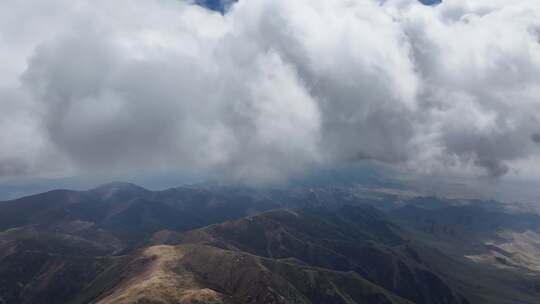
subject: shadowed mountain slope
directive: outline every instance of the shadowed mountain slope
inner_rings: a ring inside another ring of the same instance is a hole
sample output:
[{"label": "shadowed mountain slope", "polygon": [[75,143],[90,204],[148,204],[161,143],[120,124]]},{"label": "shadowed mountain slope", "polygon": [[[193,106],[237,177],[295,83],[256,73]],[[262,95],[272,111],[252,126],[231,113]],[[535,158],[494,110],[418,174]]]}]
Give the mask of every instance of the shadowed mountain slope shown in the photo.
[{"label": "shadowed mountain slope", "polygon": [[540,296],[540,219],[532,213],[510,211],[499,203],[410,196],[381,190],[331,187],[257,190],[229,186],[205,185],[187,186],[161,191],[150,191],[132,184],[113,183],[87,191],[58,190],[0,203],[0,303],[220,303],[400,303],[437,304],[494,303],[498,304],[537,303]]},{"label": "shadowed mountain slope", "polygon": [[132,248],[138,245],[154,232],[164,229],[183,231],[231,219],[235,219],[249,214],[280,207],[276,202],[262,200],[239,193],[224,193],[198,188],[185,187],[153,192],[132,184],[124,183],[112,183],[87,191],[57,190],[5,202],[0,202],[0,231],[27,225],[37,226],[41,231],[52,231],[70,234],[93,241],[100,242],[109,247],[113,251]]},{"label": "shadowed mountain slope", "polygon": [[[418,259],[416,252],[398,232],[400,228],[386,219],[382,213],[371,207],[346,207],[331,212],[315,209],[291,210],[277,210],[231,222],[213,225],[161,241],[172,243],[194,243],[210,245],[226,249],[246,252],[260,256],[279,260],[292,259],[311,266],[346,272],[352,272],[400,296],[416,303],[469,303],[457,293],[440,277],[431,271],[428,266]],[[156,238],[164,236],[158,234]]]}]

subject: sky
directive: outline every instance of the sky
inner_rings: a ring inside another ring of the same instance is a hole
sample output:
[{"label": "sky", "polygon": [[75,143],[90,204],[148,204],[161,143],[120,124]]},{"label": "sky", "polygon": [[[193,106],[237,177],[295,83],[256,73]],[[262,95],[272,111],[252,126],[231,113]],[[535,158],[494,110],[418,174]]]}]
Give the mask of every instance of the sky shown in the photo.
[{"label": "sky", "polygon": [[533,181],[540,179],[540,2],[536,0],[454,0],[428,7],[415,0],[243,0],[225,5],[223,12],[210,10],[186,0],[21,0],[0,2],[0,180],[40,177],[150,175],[174,172],[202,175],[244,183],[270,183],[290,179],[316,167],[342,166],[368,160],[394,166],[422,175],[431,174],[499,179],[514,178]]}]

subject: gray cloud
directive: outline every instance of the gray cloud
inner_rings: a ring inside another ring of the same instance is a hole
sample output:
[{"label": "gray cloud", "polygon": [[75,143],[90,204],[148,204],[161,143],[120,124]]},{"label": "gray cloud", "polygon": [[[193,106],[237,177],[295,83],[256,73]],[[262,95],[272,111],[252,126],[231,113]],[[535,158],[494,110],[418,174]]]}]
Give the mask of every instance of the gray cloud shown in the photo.
[{"label": "gray cloud", "polygon": [[475,161],[475,164],[485,169],[489,177],[496,178],[500,177],[508,173],[510,169],[509,166],[502,162],[498,160],[490,159],[479,159]]},{"label": "gray cloud", "polygon": [[[332,165],[365,158],[409,167],[421,172],[448,171],[499,177],[522,165],[522,161],[536,157],[538,140],[534,134],[540,120],[539,100],[540,52],[537,35],[540,8],[536,0],[518,2],[457,0],[426,8],[415,0],[385,1],[311,1],[261,0],[239,1],[225,16],[182,1],[121,1],[53,0],[45,7],[36,7],[28,0],[0,4],[1,65],[7,72],[1,75],[0,162],[6,168],[23,168],[28,175],[107,174],[187,170],[250,182],[278,181],[301,172],[311,165]],[[18,31],[12,29],[23,20],[27,21]]]},{"label": "gray cloud", "polygon": [[540,134],[536,133],[535,133],[531,135],[531,139],[533,142],[538,143],[540,144]]},{"label": "gray cloud", "polygon": [[3,177],[9,176],[10,177],[14,177],[23,175],[28,172],[27,171],[27,167],[23,160],[16,159],[4,159],[0,164],[0,178]]}]

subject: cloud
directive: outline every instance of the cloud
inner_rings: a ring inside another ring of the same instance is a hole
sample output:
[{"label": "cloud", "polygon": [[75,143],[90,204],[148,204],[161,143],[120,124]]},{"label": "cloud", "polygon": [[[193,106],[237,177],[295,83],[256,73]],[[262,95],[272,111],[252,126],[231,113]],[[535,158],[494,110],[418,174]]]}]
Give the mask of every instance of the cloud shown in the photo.
[{"label": "cloud", "polygon": [[223,15],[183,1],[157,1],[54,0],[43,6],[28,0],[0,4],[0,66],[7,72],[0,76],[0,162],[3,175],[123,174],[130,172],[146,172],[188,170],[246,182],[278,181],[300,173],[310,166],[333,165],[367,159],[405,166],[421,172],[445,171],[502,176],[539,152],[535,137],[540,119],[540,42],[540,5],[534,0],[516,2],[455,0],[429,7],[412,0],[378,1],[249,0],[237,2]]},{"label": "cloud", "polygon": [[490,159],[478,159],[474,161],[476,165],[481,167],[485,169],[488,175],[493,178],[497,178],[502,176],[508,173],[510,169],[509,166],[502,162],[498,160]]}]

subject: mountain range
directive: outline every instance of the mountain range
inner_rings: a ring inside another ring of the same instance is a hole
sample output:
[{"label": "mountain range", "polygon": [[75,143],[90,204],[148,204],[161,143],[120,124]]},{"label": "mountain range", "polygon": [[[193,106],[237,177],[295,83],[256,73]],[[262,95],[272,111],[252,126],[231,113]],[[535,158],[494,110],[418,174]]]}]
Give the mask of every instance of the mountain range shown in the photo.
[{"label": "mountain range", "polygon": [[331,303],[457,303],[537,303],[540,296],[540,216],[535,213],[517,210],[495,201],[467,200],[419,196],[377,189],[353,187],[307,187],[260,189],[212,184],[197,184],[160,191],[151,191],[129,183],[112,183],[86,191],[57,190],[0,203],[0,303]]}]

